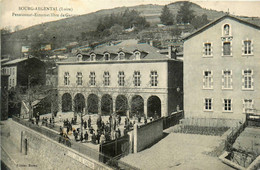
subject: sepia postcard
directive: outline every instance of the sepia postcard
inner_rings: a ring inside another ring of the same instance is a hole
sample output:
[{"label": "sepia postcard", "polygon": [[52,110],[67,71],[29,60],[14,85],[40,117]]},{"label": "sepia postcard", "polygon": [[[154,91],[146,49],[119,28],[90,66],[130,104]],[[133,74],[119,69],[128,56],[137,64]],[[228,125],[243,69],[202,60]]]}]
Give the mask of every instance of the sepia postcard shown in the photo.
[{"label": "sepia postcard", "polygon": [[166,170],[170,169],[185,170],[195,169],[204,170],[226,170],[237,169],[260,170],[260,164],[260,5],[260,1],[229,1],[197,0],[185,1],[167,0],[0,0],[1,14],[1,112],[0,119],[1,169],[13,170],[78,169],[117,169]]}]

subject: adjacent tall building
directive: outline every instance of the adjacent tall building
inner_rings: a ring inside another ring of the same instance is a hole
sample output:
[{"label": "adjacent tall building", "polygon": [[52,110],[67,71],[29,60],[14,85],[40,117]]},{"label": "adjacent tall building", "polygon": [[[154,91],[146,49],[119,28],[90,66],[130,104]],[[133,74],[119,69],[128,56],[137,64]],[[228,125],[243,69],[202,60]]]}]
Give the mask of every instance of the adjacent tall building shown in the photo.
[{"label": "adjacent tall building", "polygon": [[76,57],[67,60],[62,62],[58,62],[58,91],[61,111],[73,111],[80,112],[84,110],[89,113],[98,113],[107,114],[116,113],[125,114],[128,112],[134,114],[144,114],[149,117],[156,116],[166,116],[177,108],[182,108],[182,79],[183,75],[182,70],[183,68],[182,61],[175,59],[173,55],[166,56],[159,53],[156,48],[146,44],[128,43],[130,44],[120,44],[113,46],[107,46],[98,48],[91,52],[87,53],[78,53]]},{"label": "adjacent tall building", "polygon": [[226,15],[205,26],[192,34],[184,38],[184,103],[185,117],[218,118],[245,119],[245,113],[254,113],[259,112],[260,108],[260,27],[244,21],[230,15]]}]

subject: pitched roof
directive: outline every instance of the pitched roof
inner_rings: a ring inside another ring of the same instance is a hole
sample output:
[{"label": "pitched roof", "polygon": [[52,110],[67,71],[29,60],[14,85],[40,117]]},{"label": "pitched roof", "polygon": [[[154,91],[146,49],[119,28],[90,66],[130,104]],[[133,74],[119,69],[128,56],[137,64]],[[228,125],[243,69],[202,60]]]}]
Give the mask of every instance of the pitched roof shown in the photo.
[{"label": "pitched roof", "polygon": [[27,60],[29,58],[18,58],[20,59],[15,59],[7,62],[2,65],[7,65],[16,64],[23,61]]},{"label": "pitched roof", "polygon": [[99,48],[95,49],[93,52],[96,54],[104,54],[105,52],[112,53],[117,53],[120,51],[121,51],[132,54],[133,56],[133,52],[137,50],[141,52],[144,52],[148,54],[143,58],[146,59],[163,59],[167,58],[167,56],[160,54],[156,48],[149,45],[145,43],[135,44],[128,44],[120,43],[120,44],[113,46],[106,46]]},{"label": "pitched roof", "polygon": [[225,15],[217,19],[202,27],[196,31],[189,35],[183,38],[184,41],[189,39],[194,36],[202,32],[210,27],[215,25],[225,19],[228,18],[232,19],[238,22],[252,27],[258,29],[260,29],[260,27],[259,26],[243,20],[237,17],[233,16],[229,14]]}]

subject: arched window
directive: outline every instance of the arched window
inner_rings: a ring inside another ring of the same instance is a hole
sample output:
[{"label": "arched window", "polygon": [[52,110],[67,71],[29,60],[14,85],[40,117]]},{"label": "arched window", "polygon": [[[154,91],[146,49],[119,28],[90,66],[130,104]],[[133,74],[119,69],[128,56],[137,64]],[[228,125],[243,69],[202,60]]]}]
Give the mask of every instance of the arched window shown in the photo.
[{"label": "arched window", "polygon": [[223,28],[223,32],[225,36],[230,35],[230,25],[229,24],[225,24]]},{"label": "arched window", "polygon": [[140,60],[141,56],[141,53],[139,51],[135,51],[137,52],[134,52],[134,55],[136,60]]},{"label": "arched window", "polygon": [[109,61],[110,59],[110,54],[109,53],[105,53],[104,55],[104,59],[105,61]]},{"label": "arched window", "polygon": [[96,54],[92,53],[90,56],[90,61],[96,61]]},{"label": "arched window", "polygon": [[125,53],[124,52],[120,52],[118,55],[118,59],[120,60],[124,60],[125,58]]}]

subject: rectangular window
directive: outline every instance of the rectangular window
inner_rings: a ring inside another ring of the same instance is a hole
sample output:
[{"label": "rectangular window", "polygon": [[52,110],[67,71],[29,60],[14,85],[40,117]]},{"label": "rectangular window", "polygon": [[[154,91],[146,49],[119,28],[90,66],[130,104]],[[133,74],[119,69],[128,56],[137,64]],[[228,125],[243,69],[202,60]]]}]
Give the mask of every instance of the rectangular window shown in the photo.
[{"label": "rectangular window", "polygon": [[204,54],[206,56],[211,56],[212,54],[212,47],[211,43],[205,43],[204,46],[204,51],[205,49]]},{"label": "rectangular window", "polygon": [[109,86],[110,84],[110,76],[108,71],[105,71],[104,74],[104,84],[105,86]]},{"label": "rectangular window", "polygon": [[242,76],[243,76],[242,80],[243,86],[242,84],[242,89],[253,89],[253,70],[247,69],[248,70],[243,70],[242,72]]},{"label": "rectangular window", "polygon": [[140,86],[141,83],[140,78],[141,76],[140,71],[134,71],[134,86]]},{"label": "rectangular window", "polygon": [[157,71],[151,71],[150,75],[151,79],[151,83],[150,81],[151,86],[157,86],[158,84],[158,76]]},{"label": "rectangular window", "polygon": [[213,99],[211,98],[205,98],[204,109],[206,111],[212,111],[213,109],[212,103],[213,105]]},{"label": "rectangular window", "polygon": [[244,40],[243,47],[243,54],[248,55],[252,54],[252,44],[251,40],[246,40],[245,42]]},{"label": "rectangular window", "polygon": [[77,85],[82,85],[83,81],[82,80],[82,72],[77,72],[77,83],[76,81]]},{"label": "rectangular window", "polygon": [[223,55],[231,55],[231,43],[229,42],[224,42],[223,45]]},{"label": "rectangular window", "polygon": [[222,88],[225,89],[232,89],[232,71],[230,70],[225,70],[221,72],[223,73],[222,76],[222,83],[223,81]]},{"label": "rectangular window", "polygon": [[213,87],[213,72],[211,71],[204,71],[204,73],[203,77],[204,75],[203,80],[203,88],[208,89],[212,89]]},{"label": "rectangular window", "polygon": [[124,86],[125,84],[125,79],[124,81],[125,76],[123,71],[119,71],[118,76],[118,82],[119,86]]},{"label": "rectangular window", "polygon": [[90,85],[92,86],[96,85],[95,74],[95,72],[90,72],[90,77],[89,75],[90,81]]},{"label": "rectangular window", "polygon": [[64,85],[69,85],[70,83],[69,79],[70,75],[69,77],[69,72],[65,72],[64,77]]},{"label": "rectangular window", "polygon": [[243,102],[243,112],[246,113],[254,113],[254,111],[253,100],[251,99],[244,99]]},{"label": "rectangular window", "polygon": [[223,103],[224,101],[223,105],[224,105],[223,109],[224,111],[228,111],[228,112],[232,111],[232,100],[230,99],[224,99]]}]

